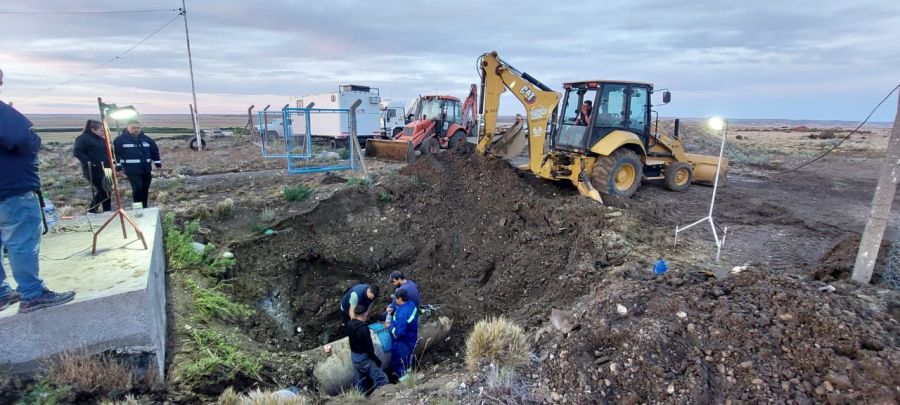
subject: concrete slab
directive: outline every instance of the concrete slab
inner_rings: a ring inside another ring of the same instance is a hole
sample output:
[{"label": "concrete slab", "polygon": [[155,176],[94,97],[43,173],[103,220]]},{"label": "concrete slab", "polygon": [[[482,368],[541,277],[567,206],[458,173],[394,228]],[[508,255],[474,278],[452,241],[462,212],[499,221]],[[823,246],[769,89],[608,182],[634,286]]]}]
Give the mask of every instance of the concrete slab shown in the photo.
[{"label": "concrete slab", "polygon": [[[164,377],[166,323],[165,302],[165,258],[162,239],[162,229],[158,209],[151,208],[127,212],[142,230],[148,246],[146,251],[131,226],[126,223],[128,238],[124,240],[119,219],[115,219],[99,236],[97,255],[91,255],[92,231],[99,228],[109,215],[90,215],[70,221],[60,221],[52,232],[43,237],[40,250],[40,274],[48,288],[57,291],[74,290],[77,294],[73,302],[24,314],[18,314],[18,304],[0,312],[0,364],[9,364],[14,372],[27,372],[35,370],[43,360],[65,352],[83,349],[94,353],[108,351],[149,354],[155,357],[160,377]],[[14,285],[7,262],[4,262],[8,280]]]}]

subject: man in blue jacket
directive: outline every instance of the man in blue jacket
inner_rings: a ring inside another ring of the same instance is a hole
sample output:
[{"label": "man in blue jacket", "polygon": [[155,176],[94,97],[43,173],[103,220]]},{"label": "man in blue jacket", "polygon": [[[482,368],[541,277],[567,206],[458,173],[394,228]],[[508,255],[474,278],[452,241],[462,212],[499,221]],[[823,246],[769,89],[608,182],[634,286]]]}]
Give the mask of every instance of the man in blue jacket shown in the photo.
[{"label": "man in blue jacket", "polygon": [[[42,228],[42,212],[36,191],[40,189],[39,165],[38,154],[42,140],[32,131],[32,123],[14,108],[0,101],[0,312],[20,301],[19,312],[23,313],[66,303],[74,298],[75,292],[56,293],[47,289],[39,275],[39,246]],[[8,251],[8,257],[13,277],[17,284],[16,292],[12,290],[6,281],[6,274],[2,264],[4,246]],[[3,86],[3,73],[0,69],[0,86]]]},{"label": "man in blue jacket", "polygon": [[386,324],[392,336],[391,353],[391,367],[401,382],[406,380],[408,371],[412,368],[415,359],[414,352],[417,340],[418,330],[418,311],[416,307],[409,299],[409,292],[404,289],[398,289],[395,293],[395,309],[390,319]]},{"label": "man in blue jacket", "polygon": [[157,169],[161,168],[160,154],[156,143],[148,136],[144,134],[138,121],[130,120],[125,130],[114,140],[114,150],[116,157],[116,172],[124,172],[132,187],[133,201],[142,204],[143,209],[148,207],[149,190],[152,177],[152,163]]}]

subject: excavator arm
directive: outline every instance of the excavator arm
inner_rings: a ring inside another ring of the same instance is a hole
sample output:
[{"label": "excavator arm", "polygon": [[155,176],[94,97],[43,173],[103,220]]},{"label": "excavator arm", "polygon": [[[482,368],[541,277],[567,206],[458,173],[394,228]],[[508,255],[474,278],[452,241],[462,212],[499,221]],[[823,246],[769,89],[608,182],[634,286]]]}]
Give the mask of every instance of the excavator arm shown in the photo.
[{"label": "excavator arm", "polygon": [[[502,157],[515,156],[522,152],[527,145],[529,149],[529,167],[535,174],[540,172],[549,121],[562,96],[526,73],[518,71],[500,58],[495,51],[482,55],[478,60],[478,67],[481,77],[481,97],[479,109],[484,126],[484,133],[479,133],[477,147],[479,153]],[[508,89],[521,102],[526,111],[527,133],[518,132],[497,136],[496,126],[498,115],[500,95]]]},{"label": "excavator arm", "polygon": [[463,102],[461,107],[462,115],[461,119],[462,125],[466,130],[467,134],[471,134],[474,126],[478,123],[476,122],[477,114],[477,86],[473,83],[470,88],[470,93]]},{"label": "excavator arm", "polygon": [[[566,164],[568,175],[559,176],[556,172],[556,163],[551,153],[545,152],[545,144],[548,139],[548,123],[555,114],[561,95],[526,73],[519,71],[501,59],[495,51],[482,55],[478,60],[477,65],[481,78],[482,91],[479,109],[484,123],[484,132],[478,135],[477,151],[482,154],[501,157],[518,156],[526,147],[530,150],[528,167],[531,172],[543,178],[556,179],[566,178],[572,181],[581,194],[602,203],[599,192],[592,186],[587,169],[593,164],[593,158],[582,156]],[[497,133],[496,126],[498,115],[500,95],[508,89],[521,102],[526,111],[527,131],[508,131],[500,137]]]}]

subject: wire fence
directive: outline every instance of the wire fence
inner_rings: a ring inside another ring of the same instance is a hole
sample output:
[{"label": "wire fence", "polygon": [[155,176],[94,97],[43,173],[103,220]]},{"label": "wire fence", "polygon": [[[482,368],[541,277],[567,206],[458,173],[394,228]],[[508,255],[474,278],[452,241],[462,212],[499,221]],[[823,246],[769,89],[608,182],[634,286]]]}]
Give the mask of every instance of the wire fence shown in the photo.
[{"label": "wire fence", "polygon": [[900,241],[896,241],[892,243],[886,256],[886,261],[884,271],[882,277],[882,283],[896,290],[900,290]]}]

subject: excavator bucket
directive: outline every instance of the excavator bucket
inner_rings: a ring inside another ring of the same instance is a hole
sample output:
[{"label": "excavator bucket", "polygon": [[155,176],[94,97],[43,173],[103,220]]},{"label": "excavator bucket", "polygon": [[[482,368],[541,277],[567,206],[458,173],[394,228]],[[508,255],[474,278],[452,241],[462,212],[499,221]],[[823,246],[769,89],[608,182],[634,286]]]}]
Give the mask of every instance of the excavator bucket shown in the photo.
[{"label": "excavator bucket", "polygon": [[[693,168],[693,182],[698,184],[707,185],[714,185],[716,174],[716,170],[719,158],[716,156],[693,154],[687,153],[686,158],[687,162],[691,164]],[[721,167],[719,171],[719,186],[723,186],[727,185],[727,174],[729,166],[729,161],[727,157],[723,157]]]},{"label": "excavator bucket", "polygon": [[525,130],[524,121],[520,119],[503,134],[495,135],[491,142],[490,153],[495,156],[504,157],[515,157],[522,153],[528,146],[527,131]]},{"label": "excavator bucket", "polygon": [[365,156],[410,163],[415,160],[415,154],[412,142],[397,140],[373,139],[368,139],[365,146]]}]

